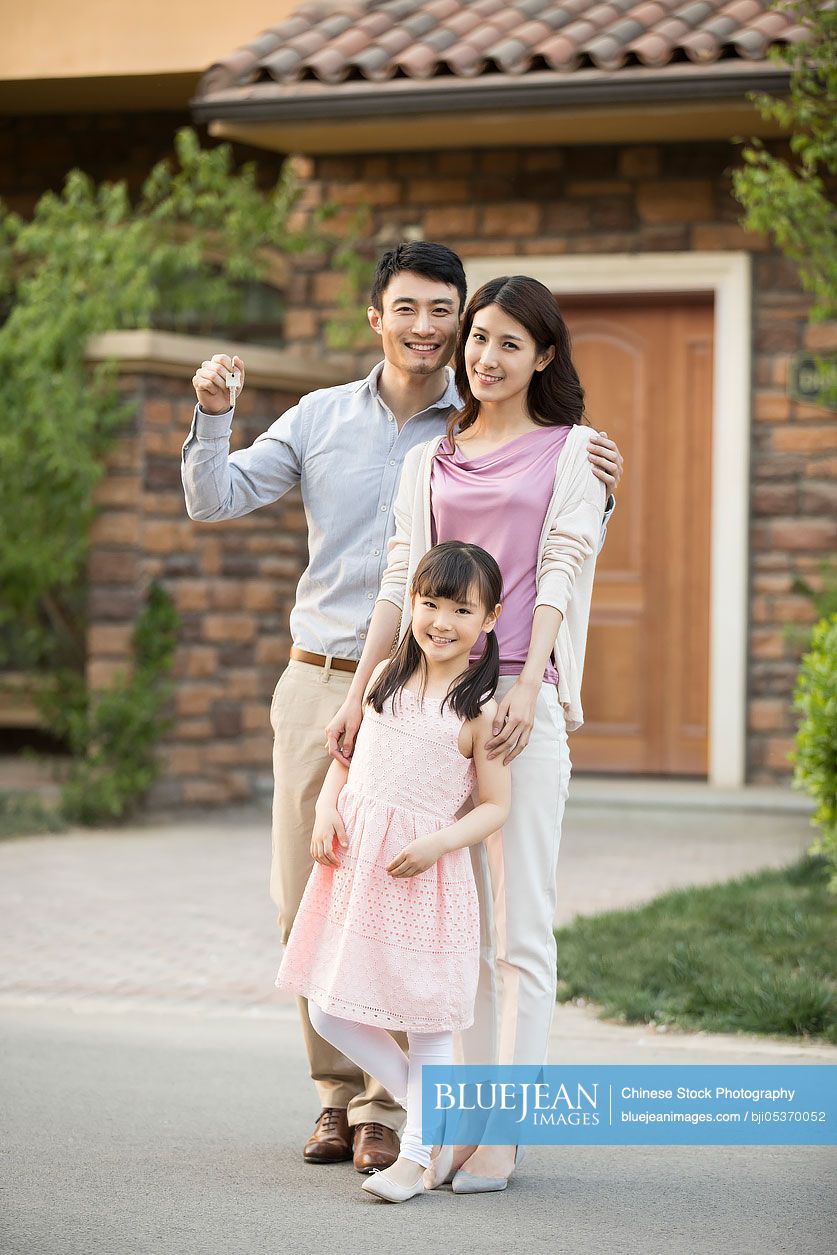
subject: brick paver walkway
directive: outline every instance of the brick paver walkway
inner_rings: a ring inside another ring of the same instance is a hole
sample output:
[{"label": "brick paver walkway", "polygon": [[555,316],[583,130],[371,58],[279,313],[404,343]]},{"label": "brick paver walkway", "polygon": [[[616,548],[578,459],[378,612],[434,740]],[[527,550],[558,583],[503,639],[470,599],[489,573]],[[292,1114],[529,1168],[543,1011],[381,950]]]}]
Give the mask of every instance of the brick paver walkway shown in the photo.
[{"label": "brick paver walkway", "polygon": [[[167,1003],[204,1004],[270,1009],[293,1002],[272,988],[279,952],[274,910],[268,896],[269,821],[265,812],[190,818],[162,825],[16,839],[0,843],[0,997],[7,999],[125,999]],[[811,837],[805,816],[599,809],[581,806],[568,811],[559,864],[560,894],[559,923],[575,915],[643,901],[674,885],[720,880],[766,864],[781,865],[798,855]]]}]

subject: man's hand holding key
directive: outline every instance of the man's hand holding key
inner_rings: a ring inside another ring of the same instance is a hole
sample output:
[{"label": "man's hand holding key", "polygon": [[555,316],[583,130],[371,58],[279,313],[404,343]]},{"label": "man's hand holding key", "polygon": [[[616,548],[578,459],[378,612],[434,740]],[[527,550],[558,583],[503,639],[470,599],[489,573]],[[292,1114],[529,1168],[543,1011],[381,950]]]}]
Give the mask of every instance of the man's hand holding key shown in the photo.
[{"label": "man's hand holding key", "polygon": [[232,407],[243,390],[245,376],[243,360],[239,357],[216,353],[210,360],[202,362],[192,379],[199,405],[204,412],[216,415],[224,413]]}]

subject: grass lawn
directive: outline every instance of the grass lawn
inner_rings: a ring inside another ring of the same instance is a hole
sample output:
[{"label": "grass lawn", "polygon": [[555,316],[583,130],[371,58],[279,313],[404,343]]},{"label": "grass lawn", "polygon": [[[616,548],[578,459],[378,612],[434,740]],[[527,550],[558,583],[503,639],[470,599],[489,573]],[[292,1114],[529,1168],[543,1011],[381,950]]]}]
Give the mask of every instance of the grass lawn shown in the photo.
[{"label": "grass lawn", "polygon": [[817,1038],[837,1043],[837,898],[827,891],[828,870],[823,859],[807,857],[785,869],[765,871],[717,885],[670,892],[642,907],[581,918],[557,932],[558,1001],[568,1001],[581,996],[599,1005],[601,1016],[629,1022],[653,1023],[718,1032],[745,1032]]}]

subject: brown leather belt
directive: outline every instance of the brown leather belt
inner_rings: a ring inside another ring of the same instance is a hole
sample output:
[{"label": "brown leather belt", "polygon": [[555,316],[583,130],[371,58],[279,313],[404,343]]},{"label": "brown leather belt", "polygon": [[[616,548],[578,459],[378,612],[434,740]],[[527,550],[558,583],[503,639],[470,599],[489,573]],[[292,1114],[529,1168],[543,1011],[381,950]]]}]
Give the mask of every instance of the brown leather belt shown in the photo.
[{"label": "brown leather belt", "polygon": [[[322,667],[327,666],[328,660],[326,656],[310,652],[292,645],[289,658],[305,663]],[[331,657],[330,669],[347,672],[355,672],[358,665],[356,661],[333,657]]]}]

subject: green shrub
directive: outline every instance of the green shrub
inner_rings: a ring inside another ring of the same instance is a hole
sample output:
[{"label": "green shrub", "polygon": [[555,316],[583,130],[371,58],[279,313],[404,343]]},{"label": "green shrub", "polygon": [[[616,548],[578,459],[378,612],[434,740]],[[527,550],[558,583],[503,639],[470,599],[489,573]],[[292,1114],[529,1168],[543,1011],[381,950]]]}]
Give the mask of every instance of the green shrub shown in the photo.
[{"label": "green shrub", "polygon": [[0,202],[0,374],[13,404],[0,430],[0,538],[0,641],[0,666],[26,672],[53,692],[44,704],[49,732],[65,738],[76,759],[63,797],[68,818],[92,823],[128,814],[157,773],[153,744],[160,731],[174,637],[174,611],[161,589],[154,589],[135,630],[135,669],[104,693],[87,694],[84,682],[87,636],[85,579],[94,488],[105,472],[105,453],[135,411],[135,401],[121,394],[116,361],[89,366],[85,353],[91,336],[112,330],[188,325],[196,310],[212,311],[212,320],[233,326],[243,317],[246,286],[267,279],[269,259],[293,253],[332,254],[332,268],[344,278],[343,302],[354,304],[368,265],[358,251],[351,227],[332,234],[325,225],[335,206],[315,208],[302,221],[295,211],[300,189],[289,161],[272,188],[262,190],[255,164],[238,165],[228,143],[202,150],[197,134],[185,127],[174,136],[175,159],[156,164],[133,199],[124,181],[97,183],[80,170],[70,170],[61,191],[44,193],[28,221]]},{"label": "green shrub", "polygon": [[0,795],[0,838],[23,836],[61,832],[67,827],[57,807],[44,803],[40,798],[33,794],[20,791],[2,791]]},{"label": "green shrub", "polygon": [[[332,207],[314,211],[311,223],[297,230],[293,213],[300,189],[287,163],[273,188],[262,192],[253,163],[237,167],[229,144],[202,150],[196,133],[185,127],[175,135],[176,160],[156,164],[133,201],[124,181],[97,183],[78,169],[69,172],[61,193],[47,192],[38,201],[31,220],[24,220],[0,201],[0,372],[15,408],[0,428],[0,536],[16,538],[0,547],[0,664],[22,670],[84,667],[86,639],[84,580],[94,489],[104,473],[104,454],[135,411],[135,401],[120,394],[116,361],[90,366],[85,357],[89,338],[103,332],[155,326],[161,312],[174,321],[197,308],[220,310],[234,323],[243,313],[244,283],[264,280],[270,256],[334,250],[339,242],[323,225]],[[346,263],[337,259],[334,264],[354,290]],[[351,250],[351,240],[342,242],[341,257]]]},{"label": "green shrub", "polygon": [[837,612],[820,621],[813,630],[810,650],[803,657],[795,694],[795,704],[802,717],[796,736],[794,785],[812,795],[817,807],[812,821],[820,831],[811,848],[812,852],[822,854],[829,862],[832,873],[830,883],[831,890],[837,893]]},{"label": "green shrub", "polygon": [[152,583],[145,606],[137,620],[133,636],[134,664],[131,671],[121,676],[106,690],[88,694],[81,677],[71,671],[61,677],[53,693],[53,726],[61,729],[73,752],[73,762],[62,792],[62,813],[67,820],[91,825],[124,818],[132,813],[161,771],[156,751],[158,739],[172,723],[165,710],[173,689],[168,676],[173,665],[179,619],[171,597],[161,586]]}]

